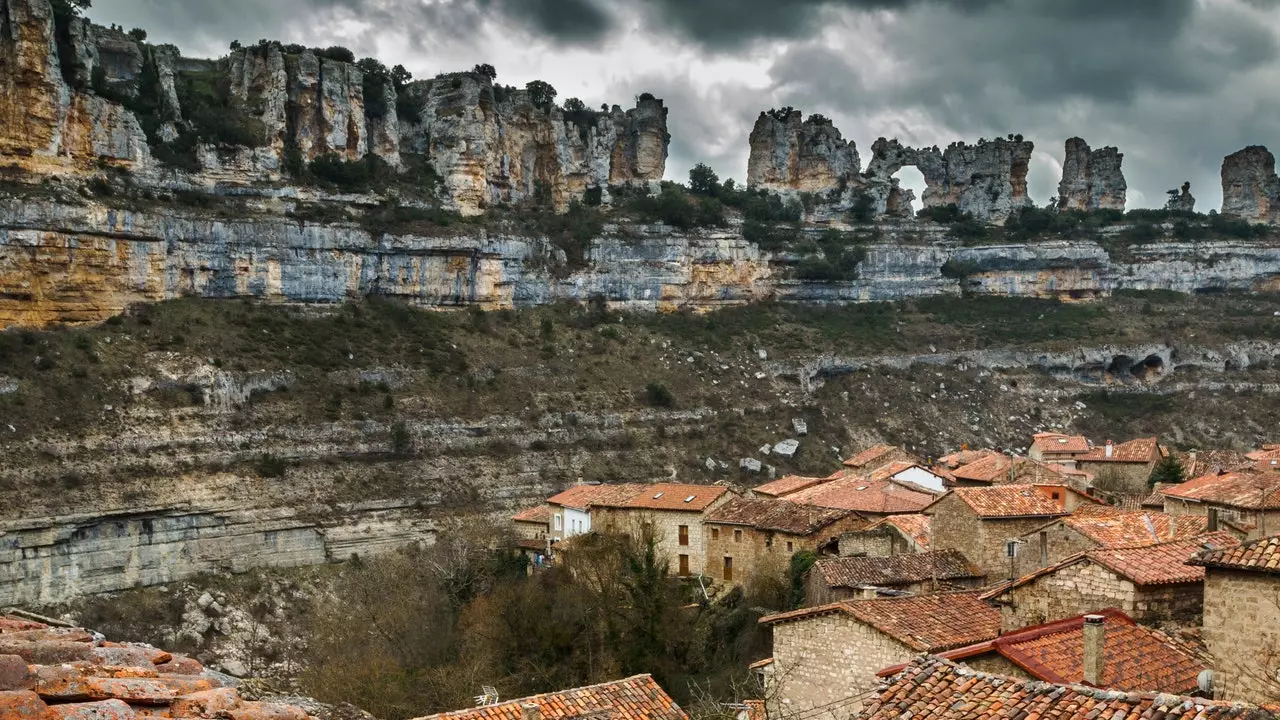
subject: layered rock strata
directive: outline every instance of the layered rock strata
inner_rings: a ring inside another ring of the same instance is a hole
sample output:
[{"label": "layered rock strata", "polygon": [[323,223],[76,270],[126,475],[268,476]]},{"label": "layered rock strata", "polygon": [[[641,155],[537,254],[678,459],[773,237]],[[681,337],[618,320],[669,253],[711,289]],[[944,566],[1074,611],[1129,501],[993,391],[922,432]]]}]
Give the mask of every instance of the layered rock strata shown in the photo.
[{"label": "layered rock strata", "polygon": [[1122,171],[1123,155],[1114,147],[1107,147],[1092,151],[1083,139],[1076,137],[1066,141],[1063,175],[1058,190],[1059,209],[1089,211],[1103,209],[1124,211],[1126,203],[1127,184]]},{"label": "layered rock strata", "polygon": [[860,174],[861,164],[855,143],[844,140],[831,121],[815,114],[806,120],[798,110],[785,114],[761,112],[750,137],[750,150],[747,185],[777,192],[828,192],[834,188],[838,189]]},{"label": "layered rock strata", "polygon": [[1225,157],[1221,171],[1223,198],[1221,214],[1257,223],[1277,223],[1280,219],[1280,178],[1276,175],[1275,156],[1264,146],[1251,146]]}]

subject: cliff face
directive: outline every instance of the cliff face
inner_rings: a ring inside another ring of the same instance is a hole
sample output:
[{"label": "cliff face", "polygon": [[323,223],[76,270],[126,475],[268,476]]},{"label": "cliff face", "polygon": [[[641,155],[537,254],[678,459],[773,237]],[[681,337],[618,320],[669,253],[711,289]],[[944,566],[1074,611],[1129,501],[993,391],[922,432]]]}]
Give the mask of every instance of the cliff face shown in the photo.
[{"label": "cliff face", "polygon": [[1092,150],[1084,140],[1078,137],[1067,140],[1063,168],[1063,175],[1058,192],[1059,207],[1064,210],[1096,210],[1101,209],[1124,210],[1126,202],[1127,184],[1121,168],[1123,156],[1115,146]]},{"label": "cliff face", "polygon": [[857,178],[860,172],[860,160],[855,144],[842,138],[840,133],[829,120],[815,115],[804,121],[801,111],[793,111],[782,119],[762,111],[750,136],[750,150],[747,185],[777,192],[809,192],[822,193],[841,188]]},{"label": "cliff face", "polygon": [[471,72],[438,77],[412,90],[422,97],[422,123],[400,125],[402,144],[425,151],[446,189],[444,194],[452,208],[473,216],[490,206],[532,200],[541,189],[555,206],[562,208],[592,187],[605,191],[609,185],[645,185],[662,179],[670,140],[666,130],[666,110],[660,99],[642,98],[635,109],[624,112],[615,105],[610,112],[581,111],[568,118],[559,107],[535,107],[526,91],[494,87],[490,78]]},{"label": "cliff face", "polygon": [[1280,180],[1275,172],[1275,156],[1265,146],[1250,146],[1225,158],[1221,172],[1223,191],[1222,214],[1258,223],[1275,223],[1280,221]]}]

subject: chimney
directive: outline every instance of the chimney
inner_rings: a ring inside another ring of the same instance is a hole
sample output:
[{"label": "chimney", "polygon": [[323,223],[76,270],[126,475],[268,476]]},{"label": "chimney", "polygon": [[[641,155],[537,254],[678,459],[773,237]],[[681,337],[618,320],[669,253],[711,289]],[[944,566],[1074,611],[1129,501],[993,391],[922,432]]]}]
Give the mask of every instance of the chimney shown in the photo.
[{"label": "chimney", "polygon": [[1083,632],[1083,679],[1085,683],[1095,686],[1100,686],[1105,657],[1104,651],[1105,641],[1105,633],[1104,616],[1098,615],[1086,615],[1084,619]]},{"label": "chimney", "polygon": [[521,720],[542,720],[540,706],[535,703],[523,703],[521,706]]},{"label": "chimney", "polygon": [[1105,448],[1105,457],[1110,458],[1113,456],[1113,450],[1114,448],[1112,440],[1107,440]]},{"label": "chimney", "polygon": [[1207,509],[1207,532],[1213,532],[1219,530],[1219,513],[1217,508],[1211,507]]}]

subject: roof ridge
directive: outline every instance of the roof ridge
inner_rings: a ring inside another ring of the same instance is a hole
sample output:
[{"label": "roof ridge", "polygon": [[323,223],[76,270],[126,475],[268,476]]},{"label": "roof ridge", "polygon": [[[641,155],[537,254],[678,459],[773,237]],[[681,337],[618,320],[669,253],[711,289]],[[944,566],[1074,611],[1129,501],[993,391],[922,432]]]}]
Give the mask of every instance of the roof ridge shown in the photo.
[{"label": "roof ridge", "polygon": [[641,673],[619,679],[541,693],[500,701],[491,706],[464,708],[421,716],[415,720],[437,717],[446,717],[458,714],[466,714],[473,713],[485,707],[497,707],[519,703],[524,703],[554,696],[561,696],[582,691],[589,691],[605,687],[621,685],[635,681],[647,679],[661,689],[653,678],[651,673]]}]

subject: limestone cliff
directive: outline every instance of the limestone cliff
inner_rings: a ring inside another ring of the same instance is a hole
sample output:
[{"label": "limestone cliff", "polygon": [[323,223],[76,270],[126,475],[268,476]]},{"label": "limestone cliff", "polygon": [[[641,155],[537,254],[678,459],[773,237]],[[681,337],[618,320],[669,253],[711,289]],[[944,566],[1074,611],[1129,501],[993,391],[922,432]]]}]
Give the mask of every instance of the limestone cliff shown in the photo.
[{"label": "limestone cliff", "polygon": [[526,91],[495,86],[489,77],[472,72],[440,76],[410,90],[421,99],[421,123],[400,125],[402,145],[425,152],[444,184],[449,205],[465,214],[478,214],[489,206],[527,201],[541,191],[560,209],[593,187],[606,191],[609,185],[644,185],[662,179],[670,141],[666,129],[666,110],[661,100],[643,95],[634,109],[624,112],[616,105],[609,112],[578,111],[569,116],[561,108],[534,105]]},{"label": "limestone cliff", "polygon": [[1060,209],[1088,211],[1102,209],[1125,210],[1127,186],[1121,167],[1124,156],[1114,147],[1107,147],[1092,151],[1083,139],[1076,137],[1066,140],[1065,159],[1063,165],[1063,174],[1058,191],[1058,204]]},{"label": "limestone cliff", "polygon": [[804,121],[800,111],[792,111],[784,116],[774,113],[761,112],[750,137],[750,152],[748,170],[748,186],[778,192],[804,192],[823,193],[843,188],[860,174],[860,160],[855,144],[842,138],[840,133],[828,119],[814,114]]},{"label": "limestone cliff", "polygon": [[951,144],[943,154],[941,163],[937,162],[937,151],[933,148],[917,166],[925,177],[926,185],[923,201],[925,207],[944,207],[952,204],[977,219],[1000,224],[1016,211],[1032,204],[1027,192],[1027,176],[1034,144],[1019,137],[987,141],[981,140],[975,145],[960,142]]},{"label": "limestone cliff", "polygon": [[1276,175],[1275,156],[1264,146],[1250,146],[1226,157],[1221,170],[1223,197],[1222,214],[1258,223],[1275,223],[1280,220],[1280,178]]},{"label": "limestone cliff", "polygon": [[1191,182],[1187,181],[1178,189],[1168,191],[1169,199],[1166,204],[1166,209],[1172,211],[1190,213],[1194,212],[1196,201],[1195,197],[1191,193]]}]

